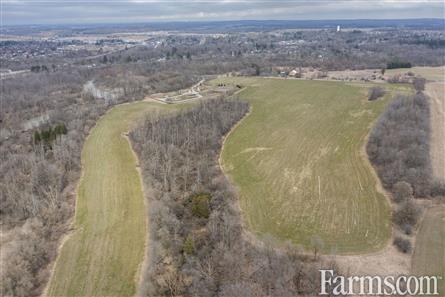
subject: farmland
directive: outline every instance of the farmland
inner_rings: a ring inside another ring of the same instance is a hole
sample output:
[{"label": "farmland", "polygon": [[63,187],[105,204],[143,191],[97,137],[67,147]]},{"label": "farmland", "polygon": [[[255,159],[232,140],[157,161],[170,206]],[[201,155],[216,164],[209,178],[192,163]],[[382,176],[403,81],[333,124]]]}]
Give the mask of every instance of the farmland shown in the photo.
[{"label": "farmland", "polygon": [[[437,206],[428,210],[422,223],[416,240],[416,244],[413,256],[412,265],[412,273],[419,275],[438,275],[443,277],[445,274],[445,206]],[[440,296],[445,296],[445,290],[444,281],[442,280],[439,288]]]},{"label": "farmland", "polygon": [[129,296],[135,293],[138,268],[143,259],[145,240],[147,232],[141,180],[136,167],[137,161],[123,132],[128,131],[134,121],[148,112],[165,108],[159,104],[142,102],[117,106],[100,119],[85,143],[82,153],[83,174],[79,185],[74,226],[74,231],[69,235],[60,252],[47,292],[47,296]]},{"label": "farmland", "polygon": [[419,75],[423,77],[429,81],[443,81],[444,78],[445,68],[444,66],[440,67],[415,67],[411,68],[393,69],[388,69],[386,72],[386,76],[391,76],[404,73],[411,72],[417,75]]},{"label": "farmland", "polygon": [[[245,222],[252,231],[260,236],[268,234],[281,240],[289,240],[309,249],[312,236],[320,236],[324,242],[324,252],[333,252],[345,254],[369,252],[383,247],[389,239],[391,226],[389,203],[379,190],[376,177],[363,150],[367,135],[373,123],[388,103],[391,91],[381,100],[369,102],[366,97],[368,85],[337,82],[272,79],[259,79],[221,78],[216,82],[240,84],[247,88],[239,94],[241,98],[250,102],[252,106],[251,114],[241,122],[226,141],[222,153],[222,167],[238,188],[240,199],[240,205]],[[393,91],[397,89],[406,91],[403,86],[386,86]]]}]

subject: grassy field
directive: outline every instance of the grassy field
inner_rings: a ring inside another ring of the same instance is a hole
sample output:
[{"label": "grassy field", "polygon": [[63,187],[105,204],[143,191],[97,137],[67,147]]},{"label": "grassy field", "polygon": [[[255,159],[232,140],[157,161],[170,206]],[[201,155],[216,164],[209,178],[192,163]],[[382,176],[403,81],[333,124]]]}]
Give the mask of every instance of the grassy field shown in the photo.
[{"label": "grassy field", "polygon": [[[376,177],[369,164],[363,149],[367,135],[373,123],[389,101],[388,96],[383,100],[368,102],[366,96],[369,85],[338,82],[251,78],[222,78],[214,82],[241,84],[247,88],[239,94],[241,98],[249,101],[253,108],[251,113],[233,132],[226,141],[222,154],[222,166],[238,187],[243,215],[251,230],[260,235],[268,234],[280,239],[310,247],[311,237],[318,234],[325,242],[324,252],[353,253],[374,251],[384,246],[390,237],[390,209],[385,197],[376,190]],[[385,85],[393,91],[407,91],[405,86]]]},{"label": "grassy field", "polygon": [[63,246],[48,287],[47,296],[134,296],[137,279],[137,271],[143,259],[145,240],[147,233],[144,202],[140,176],[136,168],[137,162],[128,141],[123,135],[138,118],[151,111],[173,107],[158,104],[142,102],[117,106],[100,119],[85,143],[82,153],[83,174],[78,189],[74,229]]},{"label": "grassy field", "polygon": [[417,75],[419,75],[430,81],[443,81],[445,76],[445,69],[444,65],[439,67],[416,67],[408,68],[390,69],[386,70],[385,75],[388,76],[392,76],[397,74],[401,74],[409,72],[411,72]]},{"label": "grassy field", "polygon": [[442,276],[441,286],[439,290],[441,296],[445,296],[445,214],[445,206],[436,206],[428,210],[423,221],[416,238],[416,244],[412,261],[412,273],[418,275],[438,275]]}]

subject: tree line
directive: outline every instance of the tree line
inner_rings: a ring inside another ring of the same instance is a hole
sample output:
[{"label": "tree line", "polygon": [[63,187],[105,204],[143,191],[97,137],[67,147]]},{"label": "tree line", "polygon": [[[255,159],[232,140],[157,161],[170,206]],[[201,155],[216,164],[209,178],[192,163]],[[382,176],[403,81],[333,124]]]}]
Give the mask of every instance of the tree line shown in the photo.
[{"label": "tree line", "polygon": [[389,105],[377,122],[370,135],[367,147],[368,156],[375,166],[384,186],[391,191],[397,182],[403,181],[409,184],[413,189],[414,196],[419,197],[435,196],[439,194],[440,186],[432,180],[431,171],[431,165],[429,156],[430,144],[430,112],[429,97],[419,92],[412,96],[398,95]]},{"label": "tree line", "polygon": [[445,195],[445,185],[433,179],[430,158],[430,107],[429,98],[421,92],[424,82],[414,85],[417,91],[414,96],[397,95],[378,120],[371,133],[367,145],[367,153],[376,170],[383,185],[392,195],[394,201],[392,219],[397,228],[394,243],[400,251],[406,253],[411,251],[412,247],[409,237],[415,229],[421,214],[421,210],[413,198],[424,198]]}]

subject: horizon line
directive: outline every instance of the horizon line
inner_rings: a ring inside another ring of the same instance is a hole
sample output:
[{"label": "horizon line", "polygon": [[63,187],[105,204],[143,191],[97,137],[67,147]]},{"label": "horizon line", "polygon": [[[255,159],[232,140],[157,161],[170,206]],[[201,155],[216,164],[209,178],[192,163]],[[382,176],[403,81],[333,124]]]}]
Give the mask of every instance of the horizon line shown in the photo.
[{"label": "horizon line", "polygon": [[441,20],[445,23],[445,18],[433,18],[435,17],[427,18],[423,17],[419,18],[412,17],[414,18],[381,18],[383,19],[375,18],[359,18],[353,19],[346,18],[318,19],[309,19],[305,20],[299,19],[244,19],[231,20],[227,19],[223,20],[163,20],[150,21],[108,22],[97,22],[62,23],[40,23],[18,24],[1,24],[1,27],[39,26],[89,26],[112,25],[140,25],[176,23],[219,23],[242,22],[318,22],[349,21],[407,21],[414,20],[412,21],[428,20],[432,21]]}]

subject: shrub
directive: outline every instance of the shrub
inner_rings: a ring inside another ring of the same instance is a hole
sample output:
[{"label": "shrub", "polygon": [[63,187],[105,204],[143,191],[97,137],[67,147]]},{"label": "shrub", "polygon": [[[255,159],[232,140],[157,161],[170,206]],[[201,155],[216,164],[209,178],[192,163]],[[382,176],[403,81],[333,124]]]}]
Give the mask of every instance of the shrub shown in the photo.
[{"label": "shrub", "polygon": [[373,101],[379,98],[384,96],[385,94],[385,90],[381,87],[372,87],[369,91],[368,95],[368,99],[369,101]]},{"label": "shrub", "polygon": [[51,147],[51,144],[58,136],[67,134],[67,129],[65,125],[66,124],[61,123],[56,125],[54,127],[49,127],[48,129],[44,129],[39,132],[40,131],[35,131],[34,133],[33,140],[35,144],[37,144],[43,141],[43,142],[46,146]]},{"label": "shrub", "polygon": [[413,226],[409,224],[403,224],[405,225],[401,226],[401,228],[404,233],[404,234],[409,235],[411,235],[413,231]]},{"label": "shrub", "polygon": [[191,206],[191,211],[194,216],[202,218],[208,218],[210,213],[209,202],[210,198],[210,194],[199,194],[192,197]]},{"label": "shrub", "polygon": [[429,154],[430,128],[429,119],[430,113],[428,99],[425,95],[419,93],[414,96],[406,96],[398,95],[389,105],[387,109],[382,115],[373,129],[370,135],[367,147],[367,153],[386,189],[393,191],[393,186],[400,181],[405,181],[412,186],[415,197],[424,197],[430,195],[432,182],[432,172]]},{"label": "shrub", "polygon": [[445,183],[443,183],[439,181],[434,181],[431,187],[431,195],[434,196],[445,196]]},{"label": "shrub", "polygon": [[398,249],[400,251],[404,253],[408,253],[411,252],[412,248],[412,246],[411,242],[407,239],[400,237],[395,237],[393,243]]},{"label": "shrub", "polygon": [[425,89],[426,80],[425,79],[420,77],[415,77],[413,81],[413,85],[416,91],[419,92],[424,91]]},{"label": "shrub", "polygon": [[400,226],[404,226],[406,224],[413,226],[415,226],[417,222],[420,215],[420,209],[419,207],[415,205],[415,203],[411,201],[406,201],[393,215],[393,220],[396,224]]},{"label": "shrub", "polygon": [[409,62],[396,61],[392,61],[387,63],[387,67],[385,68],[389,69],[404,68],[411,68],[412,66],[413,65]]},{"label": "shrub", "polygon": [[183,245],[183,249],[184,253],[188,254],[189,255],[193,254],[195,250],[195,245],[193,237],[190,233],[186,238]]},{"label": "shrub", "polygon": [[407,200],[413,197],[413,191],[412,186],[408,183],[404,181],[402,181],[394,184],[393,189],[392,187],[393,198],[396,203],[399,203]]}]

